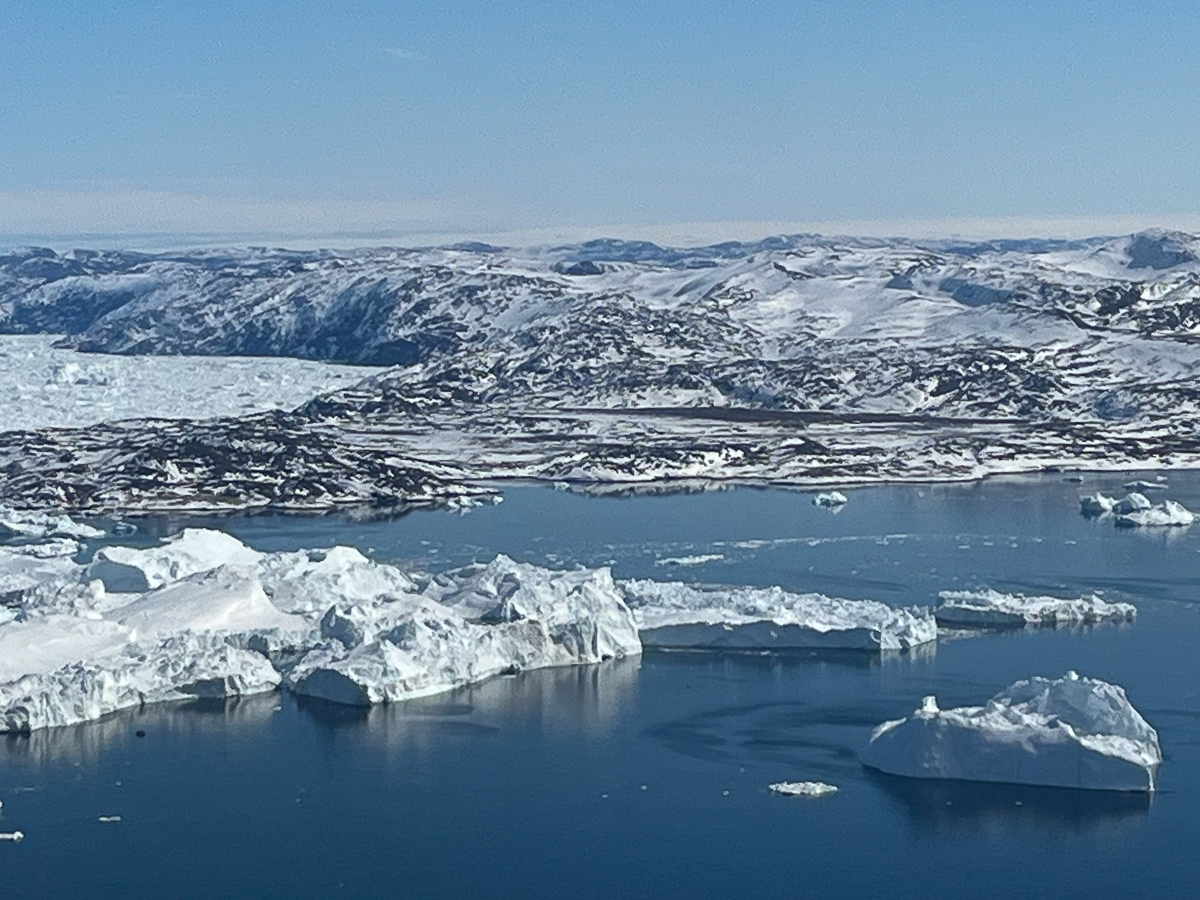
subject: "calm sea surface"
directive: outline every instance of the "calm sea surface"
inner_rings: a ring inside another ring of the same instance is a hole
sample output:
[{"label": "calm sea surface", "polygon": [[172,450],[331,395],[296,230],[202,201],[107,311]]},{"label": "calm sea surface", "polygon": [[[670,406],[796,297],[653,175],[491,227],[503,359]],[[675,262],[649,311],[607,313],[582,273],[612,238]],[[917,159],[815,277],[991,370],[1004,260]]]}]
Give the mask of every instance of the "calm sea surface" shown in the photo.
[{"label": "calm sea surface", "polygon": [[[770,585],[906,604],[932,602],[937,591],[979,586],[1070,595],[1093,589],[1137,603],[1142,613],[1134,626],[995,634],[941,642],[935,649],[880,659],[856,655],[773,657],[676,653],[577,669],[525,673],[441,696],[367,711],[273,695],[233,704],[158,706],[84,726],[0,739],[0,831],[23,829],[23,844],[0,844],[0,890],[4,898],[376,897],[1055,897],[1200,896],[1200,635],[1200,526],[1168,533],[1128,531],[1078,516],[1078,494],[1100,488],[1114,494],[1130,476],[1089,477],[1082,486],[1048,476],[951,486],[886,486],[851,490],[839,515],[811,506],[811,493],[751,490],[628,499],[595,499],[535,488],[508,488],[504,503],[462,515],[420,512],[386,524],[270,517],[219,520],[219,524],[261,550],[352,543],[380,558],[437,569],[503,553],[550,566],[611,565],[617,576]],[[1071,670],[1119,682],[1161,735],[1165,758],[1154,800],[1101,793],[885,779],[862,770],[855,755],[875,723],[906,714],[931,692],[943,706],[979,703],[1017,678]],[[841,792],[817,801],[776,797],[766,785],[784,779],[832,781]],[[1200,475],[1171,474],[1165,495],[1200,510]],[[182,525],[183,521],[144,523],[147,534]]]}]

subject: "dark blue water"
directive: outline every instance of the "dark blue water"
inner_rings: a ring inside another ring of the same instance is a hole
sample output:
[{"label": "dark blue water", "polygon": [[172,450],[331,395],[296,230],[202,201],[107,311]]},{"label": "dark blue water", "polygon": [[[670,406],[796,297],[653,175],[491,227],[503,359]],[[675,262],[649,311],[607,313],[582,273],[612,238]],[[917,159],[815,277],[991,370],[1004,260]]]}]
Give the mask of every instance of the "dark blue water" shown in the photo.
[{"label": "dark blue water", "polygon": [[[270,696],[234,705],[150,708],[91,725],[0,741],[0,830],[23,829],[26,841],[0,847],[4,897],[732,897],[1055,897],[1200,896],[1200,876],[1191,854],[1200,839],[1200,637],[1200,540],[1189,531],[1171,537],[1129,532],[1077,516],[1076,486],[1048,479],[941,488],[885,487],[854,491],[840,516],[812,507],[804,494],[753,491],[635,500],[591,500],[537,489],[511,492],[504,504],[462,516],[419,514],[386,525],[262,518],[231,523],[237,534],[263,548],[352,541],[385,556],[445,565],[499,551],[535,561],[613,563],[616,574],[769,584],[905,602],[925,601],[938,589],[976,583],[1042,589],[1101,587],[1139,603],[1143,613],[1133,627],[1011,633],[944,642],[933,651],[878,660],[856,655],[779,658],[666,653],[599,667],[526,673],[435,698],[366,711]],[[979,702],[1017,678],[1069,669],[1117,681],[1160,732],[1166,758],[1154,801],[1120,795],[885,779],[863,771],[854,754],[875,723],[909,712],[927,692],[947,705]],[[772,796],[765,786],[782,779],[821,779],[841,786],[840,793],[815,801]],[[1200,509],[1200,480],[1172,475],[1170,495]],[[701,566],[656,565],[666,558],[723,554]]]}]

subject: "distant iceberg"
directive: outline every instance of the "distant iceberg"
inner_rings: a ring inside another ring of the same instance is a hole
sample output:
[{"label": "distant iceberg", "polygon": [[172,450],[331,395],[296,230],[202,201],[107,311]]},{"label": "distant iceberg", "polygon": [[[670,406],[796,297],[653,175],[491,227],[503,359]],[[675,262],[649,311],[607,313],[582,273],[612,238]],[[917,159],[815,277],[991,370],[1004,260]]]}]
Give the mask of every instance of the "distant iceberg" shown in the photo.
[{"label": "distant iceberg", "polygon": [[1123,527],[1160,526],[1188,526],[1194,523],[1196,516],[1176,501],[1168,500],[1144,509],[1140,509],[1120,514],[1116,517],[1116,524]]},{"label": "distant iceberg", "polygon": [[1138,610],[1132,604],[1106,601],[1095,593],[1072,599],[1003,593],[988,589],[977,591],[945,591],[940,593],[941,603],[933,612],[939,625],[962,628],[983,627],[1020,627],[1026,625],[1049,625],[1053,626],[1132,621],[1136,616]]},{"label": "distant iceberg", "polygon": [[813,504],[817,506],[829,508],[835,508],[844,505],[849,501],[846,495],[838,491],[832,491],[818,493],[813,500]]},{"label": "distant iceberg", "polygon": [[825,796],[839,791],[837,786],[823,782],[809,781],[795,782],[785,781],[769,784],[769,790],[775,793],[787,796],[814,797]]},{"label": "distant iceberg", "polygon": [[1129,702],[1122,687],[1069,672],[1056,681],[1039,677],[1019,681],[993,697],[985,706],[940,710],[934,697],[926,697],[920,708],[908,717],[880,724],[859,756],[864,765],[886,773],[908,777],[1013,783],[1084,789],[1154,792],[1156,771],[1162,759],[1157,733]]},{"label": "distant iceberg", "polygon": [[927,609],[898,609],[876,601],[847,600],[816,594],[797,594],[778,588],[750,588],[702,589],[684,583],[631,580],[621,582],[624,595],[637,620],[644,647],[684,649],[769,650],[800,649],[901,650],[937,640],[937,624]]},{"label": "distant iceberg", "polygon": [[1176,501],[1166,500],[1159,504],[1154,504],[1141,493],[1134,492],[1119,500],[1098,492],[1080,498],[1081,514],[1091,518],[1113,514],[1117,526],[1128,527],[1151,526],[1187,526],[1194,523],[1196,516]]}]

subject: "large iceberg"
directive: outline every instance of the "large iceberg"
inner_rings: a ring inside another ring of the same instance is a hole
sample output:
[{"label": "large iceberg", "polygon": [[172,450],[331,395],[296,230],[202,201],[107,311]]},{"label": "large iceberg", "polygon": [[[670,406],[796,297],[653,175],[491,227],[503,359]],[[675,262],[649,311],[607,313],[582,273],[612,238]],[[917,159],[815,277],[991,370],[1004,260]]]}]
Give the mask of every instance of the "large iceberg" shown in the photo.
[{"label": "large iceberg", "polygon": [[939,594],[942,602],[933,612],[939,625],[962,628],[985,627],[1018,627],[1026,625],[1043,625],[1054,626],[1131,621],[1136,617],[1137,609],[1132,604],[1106,601],[1095,593],[1072,599],[1003,593],[988,589],[977,591],[944,591]]},{"label": "large iceberg", "polygon": [[499,556],[477,572],[433,581],[425,596],[387,602],[333,606],[321,620],[321,634],[329,642],[302,658],[289,675],[289,685],[295,692],[345,703],[365,705],[437,693],[503,673],[554,666],[588,663],[640,654],[641,647],[636,624],[607,569],[554,572]]},{"label": "large iceberg", "polygon": [[1069,672],[1056,681],[1039,677],[1019,681],[994,696],[985,706],[941,710],[930,695],[911,716],[878,725],[860,756],[864,765],[886,773],[917,778],[950,779],[1122,791],[1154,791],[1156,771],[1162,759],[1157,733],[1129,702],[1122,687]]},{"label": "large iceberg", "polygon": [[753,650],[807,649],[900,650],[937,640],[937,625],[928,609],[897,609],[880,602],[832,598],[817,594],[797,594],[774,588],[701,589],[684,583],[630,580],[622,582],[623,593],[637,620],[644,646],[661,648],[697,648]]},{"label": "large iceberg", "polygon": [[7,588],[0,624],[0,731],[23,731],[96,719],[127,706],[190,697],[237,696],[276,689],[283,682],[296,692],[346,703],[377,703],[429,694],[521,669],[594,662],[641,653],[636,623],[608,569],[556,572],[498,557],[488,565],[434,577],[413,575],[345,547],[284,553],[260,553],[222,532],[192,528],[154,548],[106,547],[87,566],[73,561],[80,546],[65,540],[0,549],[0,586]]}]

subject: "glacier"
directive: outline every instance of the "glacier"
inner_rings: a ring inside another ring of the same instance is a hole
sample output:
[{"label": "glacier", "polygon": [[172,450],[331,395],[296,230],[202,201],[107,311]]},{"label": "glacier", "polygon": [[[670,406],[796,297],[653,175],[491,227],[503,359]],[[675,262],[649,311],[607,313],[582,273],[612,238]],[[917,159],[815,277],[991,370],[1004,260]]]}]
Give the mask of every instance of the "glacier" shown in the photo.
[{"label": "glacier", "polygon": [[1063,598],[1004,593],[989,589],[974,591],[943,591],[939,593],[940,603],[933,611],[939,625],[957,628],[992,627],[1018,627],[1028,625],[1067,626],[1111,622],[1134,621],[1137,613],[1136,606],[1122,602],[1109,602],[1096,594],[1067,599]]},{"label": "glacier", "polygon": [[1153,792],[1162,755],[1156,731],[1130,703],[1122,687],[1069,672],[1059,680],[1040,677],[1019,681],[994,696],[985,706],[941,710],[933,696],[925,697],[920,708],[906,718],[884,722],[875,729],[859,755],[863,765],[889,774],[909,777],[1009,783],[1100,790]]}]

